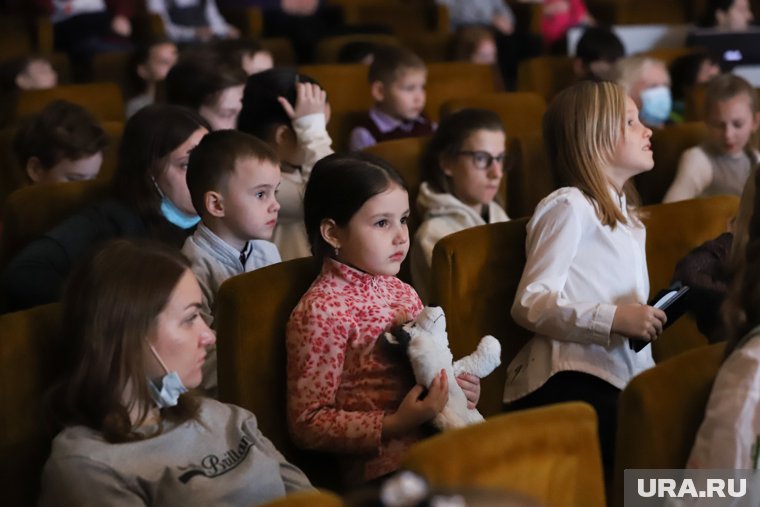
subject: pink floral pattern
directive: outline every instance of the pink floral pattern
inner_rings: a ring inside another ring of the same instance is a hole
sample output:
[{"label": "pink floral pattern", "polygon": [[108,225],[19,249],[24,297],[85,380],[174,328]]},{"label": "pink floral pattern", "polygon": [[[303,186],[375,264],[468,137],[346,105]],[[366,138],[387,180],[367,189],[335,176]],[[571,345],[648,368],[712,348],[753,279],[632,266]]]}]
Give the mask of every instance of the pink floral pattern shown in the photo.
[{"label": "pink floral pattern", "polygon": [[368,480],[395,470],[408,446],[422,436],[418,433],[396,440],[385,441],[381,438],[383,415],[395,411],[414,383],[410,365],[403,359],[394,359],[378,346],[378,337],[393,326],[415,318],[422,308],[422,303],[413,288],[394,277],[371,275],[331,259],[325,259],[321,273],[293,311],[287,326],[288,374],[288,421],[291,434],[298,445],[306,448],[346,454],[347,468],[354,471],[354,480]]}]

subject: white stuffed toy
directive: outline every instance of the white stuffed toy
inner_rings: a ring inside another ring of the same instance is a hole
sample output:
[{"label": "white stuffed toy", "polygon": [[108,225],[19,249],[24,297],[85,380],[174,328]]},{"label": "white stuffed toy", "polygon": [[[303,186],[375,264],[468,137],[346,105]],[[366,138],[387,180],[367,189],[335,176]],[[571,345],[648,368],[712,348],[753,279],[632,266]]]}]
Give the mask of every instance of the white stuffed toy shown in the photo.
[{"label": "white stuffed toy", "polygon": [[405,346],[418,384],[428,387],[443,368],[447,372],[449,396],[446,406],[433,420],[433,424],[441,430],[457,428],[483,421],[483,417],[477,409],[468,409],[465,394],[456,381],[456,375],[467,373],[483,378],[492,372],[500,363],[501,346],[497,339],[490,335],[484,336],[475,351],[469,355],[460,359],[452,364],[453,356],[449,348],[444,311],[439,307],[425,307],[416,319],[390,332],[385,332],[385,340],[391,344]]}]

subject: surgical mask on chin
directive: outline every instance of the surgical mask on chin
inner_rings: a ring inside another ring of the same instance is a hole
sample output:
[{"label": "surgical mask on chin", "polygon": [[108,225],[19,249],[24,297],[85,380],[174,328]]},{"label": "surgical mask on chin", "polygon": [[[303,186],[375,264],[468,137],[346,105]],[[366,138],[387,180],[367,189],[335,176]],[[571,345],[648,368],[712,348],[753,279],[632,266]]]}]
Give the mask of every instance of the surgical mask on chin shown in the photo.
[{"label": "surgical mask on chin", "polygon": [[161,197],[160,211],[166,220],[178,227],[185,230],[194,227],[201,220],[199,215],[189,215],[181,210],[162,192],[155,179],[153,179],[154,186]]},{"label": "surgical mask on chin", "polygon": [[640,113],[640,119],[646,125],[663,125],[669,116],[672,108],[672,99],[670,89],[666,86],[662,85],[646,89],[641,92],[641,99],[642,105]]},{"label": "surgical mask on chin", "polygon": [[148,388],[151,396],[159,409],[171,407],[178,405],[179,396],[189,390],[183,384],[177,372],[175,371],[169,372],[166,366],[153,346],[149,344],[150,350],[166,373],[160,379],[156,380],[148,378]]}]

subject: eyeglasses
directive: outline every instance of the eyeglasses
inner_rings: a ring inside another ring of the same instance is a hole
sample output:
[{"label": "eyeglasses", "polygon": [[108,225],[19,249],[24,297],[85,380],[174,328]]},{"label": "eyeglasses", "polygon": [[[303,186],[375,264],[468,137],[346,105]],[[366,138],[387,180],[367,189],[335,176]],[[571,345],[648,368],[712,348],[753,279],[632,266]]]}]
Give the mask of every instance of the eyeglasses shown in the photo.
[{"label": "eyeglasses", "polygon": [[502,167],[506,156],[504,153],[494,156],[487,152],[483,151],[473,151],[463,150],[456,153],[459,155],[465,155],[470,157],[474,165],[479,169],[489,169],[495,160]]}]

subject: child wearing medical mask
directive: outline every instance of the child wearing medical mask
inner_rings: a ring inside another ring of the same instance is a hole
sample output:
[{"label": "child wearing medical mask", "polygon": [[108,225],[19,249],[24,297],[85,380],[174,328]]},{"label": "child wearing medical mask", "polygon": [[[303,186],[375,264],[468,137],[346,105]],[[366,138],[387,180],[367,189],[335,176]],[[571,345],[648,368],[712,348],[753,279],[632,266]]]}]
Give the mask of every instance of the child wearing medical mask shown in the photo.
[{"label": "child wearing medical mask", "polygon": [[622,85],[639,110],[639,117],[642,123],[651,129],[661,129],[668,120],[672,109],[672,97],[670,87],[670,77],[666,66],[662,61],[644,56],[635,56],[622,59],[617,62],[615,72],[617,83]]},{"label": "child wearing medical mask", "polygon": [[705,196],[726,194],[740,196],[753,166],[760,160],[760,154],[755,147],[755,134],[760,124],[760,111],[757,94],[752,85],[740,77],[730,74],[723,74],[711,80],[707,86],[704,107],[704,113],[708,130],[708,138],[704,143],[686,150],[681,156],[676,177],[664,197],[664,202],[671,202]]}]

